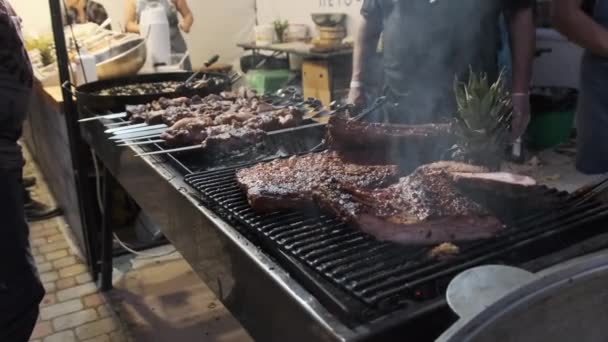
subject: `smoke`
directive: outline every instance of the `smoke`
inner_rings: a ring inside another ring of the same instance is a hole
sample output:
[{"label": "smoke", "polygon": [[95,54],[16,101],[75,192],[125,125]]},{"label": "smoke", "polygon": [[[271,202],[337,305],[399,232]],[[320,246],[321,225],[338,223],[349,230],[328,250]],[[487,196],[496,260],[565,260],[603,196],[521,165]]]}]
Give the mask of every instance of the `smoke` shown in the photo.
[{"label": "smoke", "polygon": [[385,24],[383,36],[385,82],[398,99],[399,107],[391,116],[391,121],[410,123],[423,123],[436,122],[443,117],[451,117],[455,110],[453,86],[455,78],[465,79],[471,65],[475,71],[485,71],[494,76],[496,59],[497,44],[499,40],[498,21],[500,10],[500,2],[483,0],[442,0],[431,3],[427,0],[392,0],[383,10],[385,17]]}]

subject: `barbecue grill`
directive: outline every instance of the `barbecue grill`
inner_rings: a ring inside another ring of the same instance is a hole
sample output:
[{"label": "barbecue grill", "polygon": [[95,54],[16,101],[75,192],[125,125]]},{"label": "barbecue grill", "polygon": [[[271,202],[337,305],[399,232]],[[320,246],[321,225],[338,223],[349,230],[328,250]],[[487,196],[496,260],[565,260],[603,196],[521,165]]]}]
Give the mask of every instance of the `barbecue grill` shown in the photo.
[{"label": "barbecue grill", "polygon": [[[477,265],[488,263],[496,263],[524,266],[525,262],[558,251],[567,244],[583,240],[599,232],[601,227],[593,227],[593,222],[601,222],[608,217],[608,206],[592,201],[580,203],[572,209],[568,207],[576,201],[565,193],[543,187],[529,194],[539,198],[552,196],[560,199],[565,210],[548,212],[536,217],[519,220],[508,229],[492,240],[461,245],[461,254],[447,260],[439,261],[429,257],[430,248],[406,247],[388,242],[380,242],[335,218],[320,214],[289,211],[283,211],[265,215],[256,214],[248,205],[246,197],[236,182],[235,173],[238,168],[228,168],[223,170],[197,173],[186,176],[186,182],[201,193],[203,203],[283,263],[293,276],[304,284],[345,324],[351,327],[372,322],[397,312],[409,312],[408,320],[428,312],[424,309],[438,300],[442,301],[448,281],[460,272]],[[538,271],[538,264],[530,271]]]},{"label": "barbecue grill", "polygon": [[[144,147],[119,147],[108,141],[104,126],[97,122],[84,125],[85,136],[110,171],[142,207],[163,228],[163,232],[226,306],[241,322],[254,338],[264,341],[400,341],[405,338],[417,341],[433,340],[457,320],[445,303],[445,289],[452,278],[463,270],[487,263],[513,265],[535,272],[578,256],[608,247],[608,239],[600,238],[608,221],[608,207],[595,199],[591,190],[572,195],[541,186],[529,194],[534,198],[555,200],[560,203],[557,209],[514,219],[503,233],[490,240],[460,244],[460,253],[451,259],[439,260],[429,257],[430,247],[408,247],[375,240],[333,217],[312,211],[283,211],[262,215],[253,212],[235,180],[236,170],[253,164],[209,164],[192,155],[174,154],[136,158],[134,154],[163,148],[162,144]],[[274,155],[260,155],[263,159],[308,151],[319,142],[324,129],[317,127],[271,137]]]}]

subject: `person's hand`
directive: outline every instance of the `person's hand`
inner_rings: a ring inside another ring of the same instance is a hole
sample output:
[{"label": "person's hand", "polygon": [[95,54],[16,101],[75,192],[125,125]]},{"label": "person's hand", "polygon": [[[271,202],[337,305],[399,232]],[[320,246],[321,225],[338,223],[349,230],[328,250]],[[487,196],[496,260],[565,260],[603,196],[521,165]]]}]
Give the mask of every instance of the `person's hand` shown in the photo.
[{"label": "person's hand", "polygon": [[364,108],[365,106],[365,95],[363,90],[362,87],[351,87],[350,91],[348,96],[347,103],[353,105],[357,108]]},{"label": "person's hand", "polygon": [[179,23],[179,25],[178,25],[181,31],[183,31],[185,33],[189,33],[190,31],[190,27],[186,27],[183,23]]},{"label": "person's hand", "polygon": [[530,122],[530,99],[528,94],[518,93],[514,93],[512,96],[513,112],[513,116],[511,124],[511,140],[514,141],[523,136]]}]

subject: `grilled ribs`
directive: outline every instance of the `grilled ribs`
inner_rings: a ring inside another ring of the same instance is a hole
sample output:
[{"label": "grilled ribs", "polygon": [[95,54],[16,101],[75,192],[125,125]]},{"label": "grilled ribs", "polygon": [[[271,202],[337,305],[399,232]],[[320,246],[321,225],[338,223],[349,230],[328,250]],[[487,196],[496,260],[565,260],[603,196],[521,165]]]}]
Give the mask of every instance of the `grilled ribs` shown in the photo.
[{"label": "grilled ribs", "polygon": [[490,238],[499,232],[503,226],[499,219],[482,205],[483,201],[475,201],[458,189],[456,183],[476,182],[490,184],[492,188],[497,186],[507,189],[522,189],[535,185],[534,181],[529,178],[504,174],[490,174],[484,168],[453,162],[439,162],[419,167],[410,175],[400,179],[398,183],[383,189],[367,190],[346,182],[336,181],[327,186],[316,186],[313,192],[315,202],[321,207],[335,214],[346,221],[381,240],[386,240],[406,244],[432,244]]},{"label": "grilled ribs", "polygon": [[333,116],[329,121],[327,140],[331,149],[335,150],[346,160],[357,162],[365,162],[398,164],[403,170],[410,171],[421,165],[440,160],[442,156],[456,141],[449,124],[403,125],[391,124],[371,123],[349,120],[344,114]]},{"label": "grilled ribs", "polygon": [[325,152],[294,157],[287,159],[278,159],[268,163],[259,164],[251,168],[240,170],[237,174],[237,180],[240,185],[247,193],[248,200],[254,209],[261,212],[266,212],[289,208],[300,208],[314,205],[312,196],[314,186],[321,187],[333,178],[351,184],[355,184],[361,189],[381,187],[395,182],[399,177],[397,167],[392,165],[372,166],[356,165],[343,162],[335,152]]}]

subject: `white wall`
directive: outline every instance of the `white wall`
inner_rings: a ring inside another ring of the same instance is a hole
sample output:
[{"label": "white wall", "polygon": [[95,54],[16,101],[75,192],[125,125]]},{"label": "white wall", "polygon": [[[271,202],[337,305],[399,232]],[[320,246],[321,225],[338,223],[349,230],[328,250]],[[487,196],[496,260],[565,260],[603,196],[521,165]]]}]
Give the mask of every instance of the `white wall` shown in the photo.
[{"label": "white wall", "polygon": [[[255,24],[255,0],[189,0],[189,4],[195,19],[191,32],[184,35],[188,45],[194,67],[198,67],[214,54],[220,54],[221,62],[232,63],[242,55],[242,50],[237,47],[237,43],[251,40],[252,31]],[[96,0],[104,5],[113,21],[113,29],[116,30],[124,28],[124,0]]]},{"label": "white wall", "polygon": [[13,7],[18,15],[22,18],[24,26],[24,33],[27,35],[43,34],[52,31],[49,4],[49,0],[10,0],[8,1]]},{"label": "white wall", "polygon": [[[192,62],[195,68],[201,65],[211,56],[218,53],[221,57],[221,62],[231,63],[237,60],[242,54],[242,50],[237,47],[237,43],[250,41],[255,23],[255,0],[188,0],[195,18],[191,33],[184,35],[190,50]],[[40,34],[51,31],[51,21],[48,0],[8,0],[23,19],[26,34]],[[95,0],[104,5],[113,21],[113,29],[118,30],[124,28],[124,0]]]},{"label": "white wall", "polygon": [[260,24],[266,24],[270,23],[278,18],[289,20],[290,23],[299,24],[308,24],[313,30],[315,26],[311,19],[311,13],[346,13],[348,16],[347,23],[349,35],[354,35],[357,25],[360,21],[360,11],[363,0],[257,0],[258,16],[258,20]]}]

